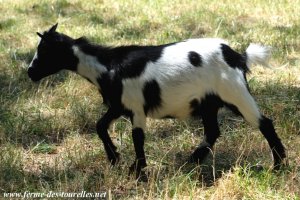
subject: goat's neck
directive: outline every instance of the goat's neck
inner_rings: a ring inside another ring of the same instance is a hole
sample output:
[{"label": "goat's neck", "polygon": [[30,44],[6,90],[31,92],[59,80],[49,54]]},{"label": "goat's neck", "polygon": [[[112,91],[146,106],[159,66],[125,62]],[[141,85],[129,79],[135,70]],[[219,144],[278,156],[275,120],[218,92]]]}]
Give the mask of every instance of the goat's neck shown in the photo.
[{"label": "goat's neck", "polygon": [[77,57],[79,61],[77,67],[77,73],[88,80],[101,89],[99,85],[98,80],[104,74],[108,73],[106,66],[102,65],[97,59],[97,57],[87,54],[80,50],[80,48],[76,46],[73,47],[73,48],[75,56]]}]

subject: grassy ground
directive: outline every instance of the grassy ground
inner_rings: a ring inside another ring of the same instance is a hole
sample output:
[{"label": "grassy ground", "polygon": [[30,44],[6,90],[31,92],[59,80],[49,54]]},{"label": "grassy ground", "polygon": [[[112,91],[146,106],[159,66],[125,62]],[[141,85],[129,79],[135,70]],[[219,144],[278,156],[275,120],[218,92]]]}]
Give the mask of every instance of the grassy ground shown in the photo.
[{"label": "grassy ground", "polygon": [[[0,0],[0,190],[0,196],[6,192],[47,192],[51,191],[76,192],[86,191],[91,192],[106,191],[114,199],[300,199],[300,72],[300,0],[255,0],[251,1],[235,0],[209,0],[197,1],[181,0],[169,1],[163,0],[151,1],[120,0],[116,1],[50,0]],[[35,85],[27,78],[26,69],[34,53],[38,39],[35,32],[45,30],[58,21],[58,30],[74,37],[86,36],[94,42],[110,45],[143,44],[160,44],[198,37],[220,37],[228,40],[233,47],[241,52],[252,42],[273,46],[273,56],[271,62],[273,69],[253,68],[249,78],[250,88],[262,111],[273,119],[278,133],[282,139],[288,151],[289,166],[279,173],[271,172],[272,160],[268,145],[259,132],[246,124],[242,119],[224,111],[219,116],[222,134],[210,156],[201,166],[186,165],[184,161],[203,137],[203,127],[200,121],[149,120],[145,148],[148,160],[149,183],[137,183],[133,177],[127,177],[128,167],[133,161],[133,144],[130,136],[131,126],[127,119],[119,119],[112,128],[111,134],[122,155],[121,162],[115,168],[110,168],[103,147],[96,134],[95,122],[106,110],[95,87],[76,75],[64,72],[46,79]],[[266,168],[258,172],[249,169],[251,165],[261,164]]]}]

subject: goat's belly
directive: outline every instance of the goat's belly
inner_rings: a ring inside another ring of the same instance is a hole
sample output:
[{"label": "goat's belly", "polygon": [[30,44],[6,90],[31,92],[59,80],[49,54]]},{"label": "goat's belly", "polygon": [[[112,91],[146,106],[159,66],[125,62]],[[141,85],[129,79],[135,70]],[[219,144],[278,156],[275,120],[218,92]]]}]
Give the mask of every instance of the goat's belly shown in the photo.
[{"label": "goat's belly", "polygon": [[201,101],[205,96],[210,90],[199,86],[201,84],[194,83],[189,84],[189,82],[186,84],[182,84],[181,86],[173,88],[164,88],[164,92],[161,97],[162,101],[160,106],[154,109],[147,113],[148,117],[160,119],[163,118],[170,118],[185,119],[190,117],[195,108],[193,106],[193,101],[197,100],[197,102],[201,103]]},{"label": "goat's belly", "polygon": [[159,109],[155,109],[151,111],[148,113],[148,117],[157,119],[170,118],[185,119],[189,117],[191,113],[191,109],[189,104],[188,103],[179,105],[177,105],[174,103],[164,103]]}]

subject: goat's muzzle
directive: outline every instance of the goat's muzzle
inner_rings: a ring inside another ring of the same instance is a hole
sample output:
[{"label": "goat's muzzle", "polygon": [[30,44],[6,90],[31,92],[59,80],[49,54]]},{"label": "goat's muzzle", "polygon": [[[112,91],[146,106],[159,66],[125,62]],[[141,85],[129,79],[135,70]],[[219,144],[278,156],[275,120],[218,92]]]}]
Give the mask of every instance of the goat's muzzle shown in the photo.
[{"label": "goat's muzzle", "polygon": [[29,67],[27,72],[29,77],[32,81],[36,82],[40,80],[42,79],[38,76],[37,75],[36,71],[34,67]]}]

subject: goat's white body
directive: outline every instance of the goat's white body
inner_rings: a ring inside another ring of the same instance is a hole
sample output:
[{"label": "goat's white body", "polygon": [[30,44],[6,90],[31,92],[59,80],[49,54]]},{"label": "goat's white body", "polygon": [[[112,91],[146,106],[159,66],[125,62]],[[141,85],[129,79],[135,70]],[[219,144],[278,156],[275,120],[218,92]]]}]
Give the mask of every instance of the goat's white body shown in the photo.
[{"label": "goat's white body", "polygon": [[[144,102],[144,98],[142,92],[145,82],[154,79],[159,83],[162,92],[161,96],[162,100],[162,104],[159,109],[155,109],[147,115],[152,118],[162,118],[166,116],[172,116],[180,119],[184,119],[190,116],[191,111],[190,102],[195,99],[200,101],[208,94],[218,94],[224,101],[241,106],[238,108],[247,113],[245,117],[251,124],[257,126],[260,115],[255,102],[248,93],[242,71],[229,67],[223,58],[219,45],[225,41],[218,39],[193,39],[168,47],[166,47],[161,58],[157,61],[153,63],[149,62],[146,67],[145,72],[138,78],[122,80],[124,89],[122,97],[122,103],[129,109],[142,114]],[[202,56],[202,66],[198,67],[192,66],[187,57],[189,51],[194,51],[198,53]],[[245,99],[242,95],[246,95]]]},{"label": "goat's white body", "polygon": [[[221,99],[229,103],[236,105],[248,122],[257,127],[260,113],[252,97],[247,90],[243,72],[238,68],[231,68],[225,61],[221,49],[221,44],[226,44],[228,43],[220,39],[206,38],[204,39],[192,39],[169,46],[164,48],[162,55],[156,62],[149,61],[146,65],[144,72],[140,76],[133,78],[129,78],[122,80],[123,88],[122,98],[121,100],[125,108],[139,114],[139,118],[145,118],[143,108],[145,101],[143,94],[143,87],[147,81],[156,80],[160,86],[162,103],[160,107],[149,112],[147,116],[153,118],[162,118],[166,116],[172,116],[180,119],[184,119],[190,116],[191,111],[190,102],[196,98],[199,102],[208,94],[215,94],[219,95]],[[106,69],[103,65],[99,63],[95,57],[83,53],[75,46],[73,49],[75,54],[80,60],[78,67],[78,73],[87,78],[95,84],[101,90],[97,80],[100,74],[104,73]],[[248,57],[247,64],[249,67],[252,63],[259,64],[266,64],[266,58],[269,56],[267,50],[260,46],[256,45],[250,45],[246,52]],[[201,55],[202,62],[201,67],[195,67],[189,62],[187,54],[192,51]],[[135,122],[140,125],[144,123],[144,119],[138,119],[143,122]]]}]

